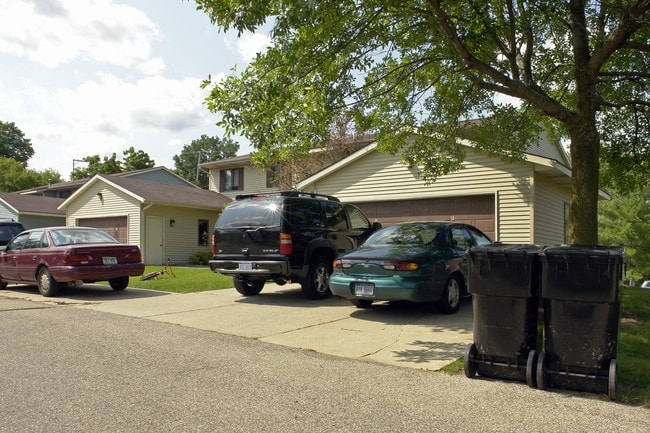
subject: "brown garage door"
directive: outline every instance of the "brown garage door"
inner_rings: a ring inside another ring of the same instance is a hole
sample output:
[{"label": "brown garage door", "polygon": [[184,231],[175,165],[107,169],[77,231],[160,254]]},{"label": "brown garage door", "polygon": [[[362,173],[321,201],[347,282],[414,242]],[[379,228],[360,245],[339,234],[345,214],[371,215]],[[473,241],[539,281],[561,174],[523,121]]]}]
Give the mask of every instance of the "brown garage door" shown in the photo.
[{"label": "brown garage door", "polygon": [[377,220],[385,226],[399,222],[425,220],[457,221],[474,225],[494,240],[495,236],[495,200],[493,195],[456,197],[429,199],[392,201],[357,204],[368,216],[372,221]]},{"label": "brown garage door", "polygon": [[83,226],[99,228],[112,236],[122,243],[128,243],[127,220],[127,216],[120,216],[119,217],[89,218],[80,219],[78,225]]}]

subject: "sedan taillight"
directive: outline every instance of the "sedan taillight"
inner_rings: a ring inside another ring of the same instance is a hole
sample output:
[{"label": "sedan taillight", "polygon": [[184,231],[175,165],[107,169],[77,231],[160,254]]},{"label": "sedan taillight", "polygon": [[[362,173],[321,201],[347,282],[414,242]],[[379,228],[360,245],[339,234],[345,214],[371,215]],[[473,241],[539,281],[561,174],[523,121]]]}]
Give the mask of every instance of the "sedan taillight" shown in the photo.
[{"label": "sedan taillight", "polygon": [[419,264],[414,262],[392,261],[387,261],[382,263],[382,268],[387,270],[398,271],[413,271],[419,269]]}]

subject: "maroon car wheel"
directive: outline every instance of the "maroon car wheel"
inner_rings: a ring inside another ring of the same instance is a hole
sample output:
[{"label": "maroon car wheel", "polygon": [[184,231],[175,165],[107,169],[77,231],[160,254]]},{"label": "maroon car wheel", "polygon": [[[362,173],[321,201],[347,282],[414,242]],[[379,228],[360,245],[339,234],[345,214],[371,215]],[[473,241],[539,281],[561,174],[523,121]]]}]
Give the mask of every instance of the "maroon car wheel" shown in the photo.
[{"label": "maroon car wheel", "polygon": [[126,276],[125,277],[121,277],[112,279],[109,280],[109,284],[113,290],[119,291],[127,288],[129,282],[129,278],[130,277]]}]

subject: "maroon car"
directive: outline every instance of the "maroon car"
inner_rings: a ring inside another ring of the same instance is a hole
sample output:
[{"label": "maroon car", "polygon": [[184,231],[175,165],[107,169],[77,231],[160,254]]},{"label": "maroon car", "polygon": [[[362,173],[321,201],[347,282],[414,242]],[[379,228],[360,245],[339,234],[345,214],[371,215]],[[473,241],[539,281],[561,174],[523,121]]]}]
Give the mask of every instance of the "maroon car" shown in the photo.
[{"label": "maroon car", "polygon": [[45,296],[55,296],[63,284],[76,285],[98,281],[108,281],[113,290],[123,290],[128,286],[129,276],[141,276],[145,270],[139,246],[122,244],[102,230],[86,227],[50,227],[27,230],[17,235],[0,255],[0,289],[5,289],[8,283],[29,284],[36,284],[41,294]]}]

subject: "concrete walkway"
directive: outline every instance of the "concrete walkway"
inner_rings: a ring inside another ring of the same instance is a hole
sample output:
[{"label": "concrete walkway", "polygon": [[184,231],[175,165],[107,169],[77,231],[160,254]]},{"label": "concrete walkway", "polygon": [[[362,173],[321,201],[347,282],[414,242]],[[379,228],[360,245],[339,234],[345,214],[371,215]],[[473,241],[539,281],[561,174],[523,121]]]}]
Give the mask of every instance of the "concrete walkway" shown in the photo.
[{"label": "concrete walkway", "polygon": [[40,295],[35,287],[10,285],[7,290],[0,290],[0,297],[25,300],[52,305],[63,305],[140,318],[222,333],[349,358],[366,360],[405,367],[433,370],[437,370],[463,356],[467,346],[473,341],[471,301],[465,301],[458,313],[453,315],[439,314],[433,305],[379,303],[368,309],[358,309],[346,301],[334,298],[319,301],[309,300],[303,296],[298,285],[279,286],[269,283],[259,296],[243,297],[233,289],[185,294],[179,294],[129,288],[122,292],[116,292],[106,286],[90,285],[74,288],[65,288],[56,298],[47,298]]}]

